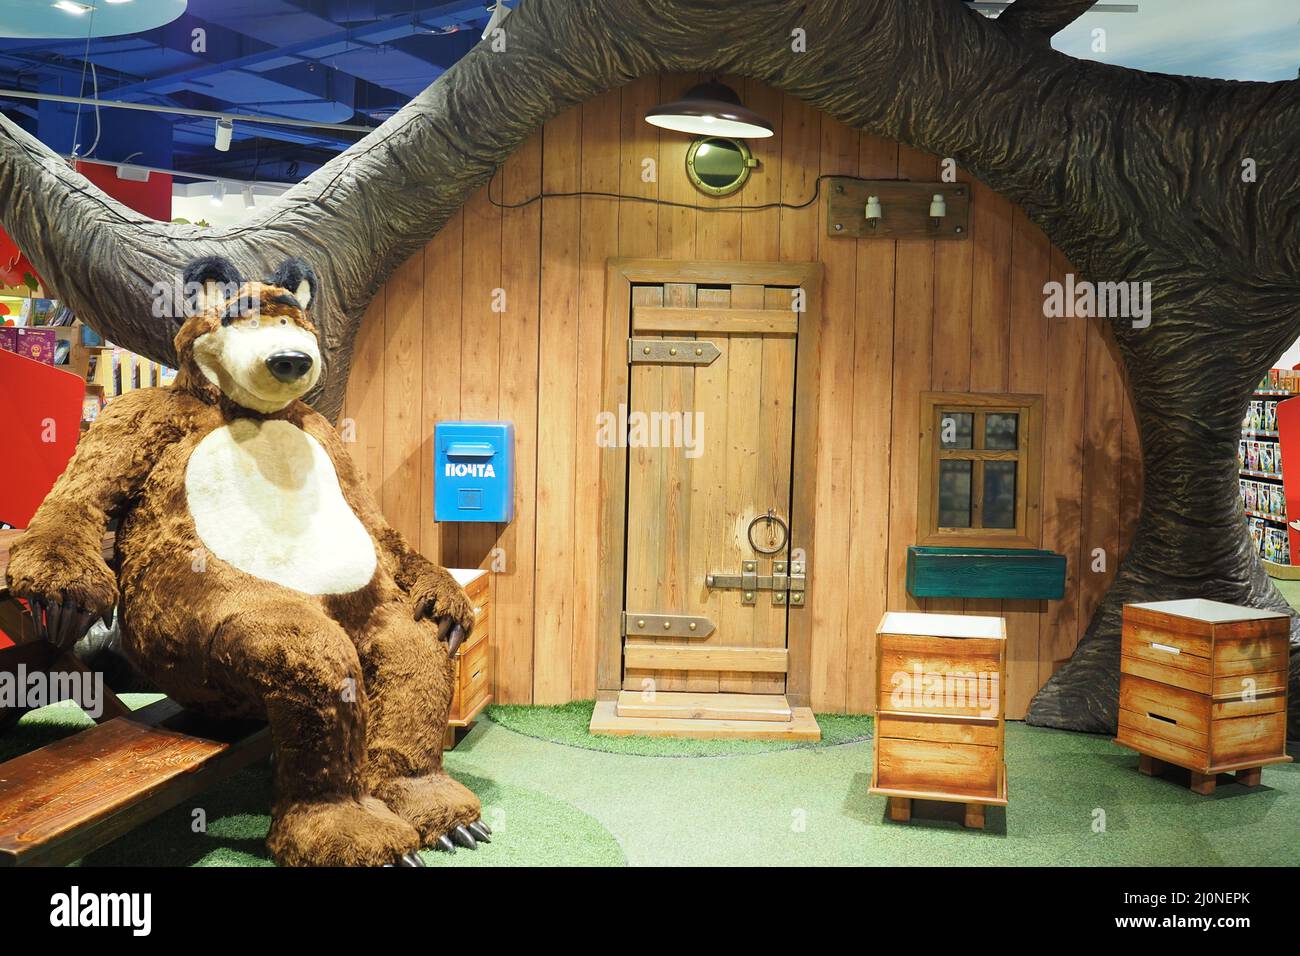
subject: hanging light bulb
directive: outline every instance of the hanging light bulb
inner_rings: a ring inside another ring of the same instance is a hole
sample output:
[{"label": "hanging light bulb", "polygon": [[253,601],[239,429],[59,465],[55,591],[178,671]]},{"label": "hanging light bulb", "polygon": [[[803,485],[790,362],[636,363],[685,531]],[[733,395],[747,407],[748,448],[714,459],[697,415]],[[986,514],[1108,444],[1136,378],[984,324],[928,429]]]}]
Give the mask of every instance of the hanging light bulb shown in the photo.
[{"label": "hanging light bulb", "polygon": [[707,82],[693,87],[679,100],[658,105],[646,113],[645,120],[652,125],[683,133],[731,138],[762,138],[773,136],[773,127],[766,118],[744,106],[735,91],[720,82]]},{"label": "hanging light bulb", "polygon": [[215,181],[212,194],[210,198],[210,204],[215,207],[223,206],[226,192],[225,184],[220,181]]}]

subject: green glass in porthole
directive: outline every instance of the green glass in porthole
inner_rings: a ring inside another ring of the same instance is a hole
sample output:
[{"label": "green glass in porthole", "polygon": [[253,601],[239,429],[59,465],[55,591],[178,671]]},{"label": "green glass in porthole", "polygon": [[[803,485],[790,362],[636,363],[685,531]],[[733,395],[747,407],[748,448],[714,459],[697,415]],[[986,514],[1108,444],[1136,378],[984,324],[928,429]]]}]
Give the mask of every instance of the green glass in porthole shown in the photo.
[{"label": "green glass in porthole", "polygon": [[702,137],[692,142],[686,154],[686,169],[688,177],[696,188],[710,195],[717,196],[729,195],[742,188],[757,163],[749,147],[743,141],[717,137]]}]

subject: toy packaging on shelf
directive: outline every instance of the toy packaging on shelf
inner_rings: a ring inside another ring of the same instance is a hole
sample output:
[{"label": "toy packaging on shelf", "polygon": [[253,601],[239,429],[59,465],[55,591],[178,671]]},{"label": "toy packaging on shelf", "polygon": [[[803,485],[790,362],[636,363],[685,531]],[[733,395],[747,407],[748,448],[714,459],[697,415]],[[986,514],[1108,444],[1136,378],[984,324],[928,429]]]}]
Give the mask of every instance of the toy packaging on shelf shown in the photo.
[{"label": "toy packaging on shelf", "polygon": [[1300,386],[1300,371],[1274,368],[1260,383],[1243,419],[1238,448],[1240,471],[1239,493],[1252,540],[1261,557],[1270,563],[1288,565],[1300,542],[1291,538],[1300,534],[1300,522],[1291,520],[1300,514],[1300,488],[1288,489],[1285,471],[1286,447],[1300,441],[1300,401],[1291,400]]}]

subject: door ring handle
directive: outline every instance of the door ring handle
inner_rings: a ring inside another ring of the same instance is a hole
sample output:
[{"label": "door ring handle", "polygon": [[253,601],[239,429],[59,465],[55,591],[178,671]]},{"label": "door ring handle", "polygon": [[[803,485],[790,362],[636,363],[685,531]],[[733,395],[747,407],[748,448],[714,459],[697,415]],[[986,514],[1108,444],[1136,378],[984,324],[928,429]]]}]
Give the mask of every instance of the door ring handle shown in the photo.
[{"label": "door ring handle", "polygon": [[[749,524],[747,534],[750,546],[757,554],[770,555],[777,554],[784,550],[789,541],[789,526],[769,508],[765,514],[756,516]],[[753,542],[753,530],[760,521],[765,521],[770,525],[774,523],[781,528],[782,538],[779,545],[771,549],[763,548]]]}]

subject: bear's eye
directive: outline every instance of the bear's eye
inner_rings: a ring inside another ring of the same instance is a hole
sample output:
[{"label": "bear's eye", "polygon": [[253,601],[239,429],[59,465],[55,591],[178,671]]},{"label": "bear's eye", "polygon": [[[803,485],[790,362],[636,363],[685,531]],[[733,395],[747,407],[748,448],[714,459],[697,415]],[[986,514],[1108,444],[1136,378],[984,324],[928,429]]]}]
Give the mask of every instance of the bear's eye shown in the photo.
[{"label": "bear's eye", "polygon": [[279,321],[280,326],[285,326],[289,323],[288,322],[287,318],[282,317]]}]

